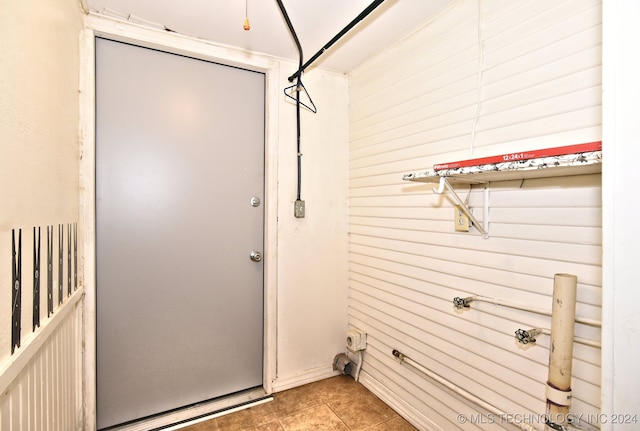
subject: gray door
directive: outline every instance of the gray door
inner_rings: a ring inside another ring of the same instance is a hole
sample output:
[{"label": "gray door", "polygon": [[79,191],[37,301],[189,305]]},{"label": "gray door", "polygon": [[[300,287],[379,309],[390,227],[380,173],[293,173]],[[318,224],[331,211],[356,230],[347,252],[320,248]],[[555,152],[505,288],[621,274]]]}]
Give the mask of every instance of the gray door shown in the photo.
[{"label": "gray door", "polygon": [[102,39],[96,39],[96,126],[97,334],[97,406],[98,428],[105,428],[262,385],[263,359],[263,262],[249,259],[252,251],[263,252],[263,205],[254,206],[257,199],[264,201],[264,74]]}]

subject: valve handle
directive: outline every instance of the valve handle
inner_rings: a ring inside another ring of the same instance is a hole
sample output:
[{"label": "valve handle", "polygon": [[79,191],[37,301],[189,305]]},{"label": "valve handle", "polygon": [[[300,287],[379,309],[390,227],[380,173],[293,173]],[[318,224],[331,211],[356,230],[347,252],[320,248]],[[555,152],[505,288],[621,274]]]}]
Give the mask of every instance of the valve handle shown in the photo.
[{"label": "valve handle", "polygon": [[527,344],[530,342],[534,342],[536,341],[527,330],[519,329],[515,331],[516,337],[519,342],[523,344]]},{"label": "valve handle", "polygon": [[464,298],[456,297],[453,300],[454,307],[457,309],[461,309],[465,307],[469,307],[469,306],[465,300]]}]

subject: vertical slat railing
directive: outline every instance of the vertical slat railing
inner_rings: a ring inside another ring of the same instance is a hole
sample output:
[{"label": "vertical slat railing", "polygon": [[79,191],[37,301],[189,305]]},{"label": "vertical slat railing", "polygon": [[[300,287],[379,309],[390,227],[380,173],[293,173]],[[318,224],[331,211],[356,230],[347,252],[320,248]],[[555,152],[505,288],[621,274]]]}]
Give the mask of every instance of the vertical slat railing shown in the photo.
[{"label": "vertical slat railing", "polygon": [[[29,262],[30,250],[22,246],[22,229],[14,229],[16,239],[11,244],[13,271],[11,290],[13,316],[11,320],[11,354],[0,363],[0,429],[16,431],[27,430],[48,431],[81,429],[83,420],[82,407],[82,387],[83,371],[81,366],[82,350],[82,299],[85,293],[77,284],[77,267],[76,224],[68,224],[66,237],[62,231],[64,224],[59,224],[60,231],[47,245],[48,251],[58,239],[58,265],[52,265],[52,271],[40,266],[40,228],[33,227],[33,261]],[[56,301],[50,301],[49,295],[37,295],[40,287],[44,285],[45,272],[48,286],[57,278],[58,285]],[[30,277],[20,277],[23,264],[26,273],[30,271],[29,263],[33,263],[33,287],[23,282]],[[43,317],[40,310],[45,303],[53,305],[52,310]],[[16,292],[16,280],[19,276],[20,292]],[[60,289],[66,275],[67,289]],[[65,251],[67,265],[61,264]],[[33,288],[33,296],[25,293],[30,293],[29,288]],[[47,264],[52,263],[48,256]]]}]

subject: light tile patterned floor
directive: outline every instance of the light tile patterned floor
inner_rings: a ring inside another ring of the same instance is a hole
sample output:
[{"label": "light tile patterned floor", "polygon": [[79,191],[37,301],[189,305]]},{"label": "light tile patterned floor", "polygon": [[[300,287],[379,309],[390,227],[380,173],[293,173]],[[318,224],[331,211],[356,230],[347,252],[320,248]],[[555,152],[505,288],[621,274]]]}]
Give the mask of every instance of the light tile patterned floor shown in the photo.
[{"label": "light tile patterned floor", "polygon": [[234,413],[184,428],[183,431],[338,431],[412,431],[416,429],[359,383],[349,376],[338,376],[274,394],[274,400],[269,402]]}]

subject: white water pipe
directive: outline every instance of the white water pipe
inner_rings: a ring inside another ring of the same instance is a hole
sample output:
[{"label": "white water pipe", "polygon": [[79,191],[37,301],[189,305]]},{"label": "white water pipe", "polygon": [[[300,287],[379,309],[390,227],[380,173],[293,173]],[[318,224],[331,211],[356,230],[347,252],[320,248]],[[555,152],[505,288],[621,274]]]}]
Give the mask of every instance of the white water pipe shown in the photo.
[{"label": "white water pipe", "polygon": [[[516,338],[521,344],[535,343],[537,336],[542,334],[547,335],[551,335],[551,330],[543,328],[535,328],[527,330],[518,329],[516,332]],[[601,343],[593,340],[583,339],[585,338],[574,337],[573,342],[597,348],[601,348]]]},{"label": "white water pipe", "polygon": [[[545,309],[534,308],[527,305],[519,304],[506,301],[500,299],[487,297],[478,295],[474,295],[469,297],[463,298],[457,297],[453,300],[455,309],[459,309],[470,308],[470,303],[476,301],[481,302],[485,302],[520,310],[531,312],[537,314],[551,316],[553,313]],[[601,327],[602,325],[601,321],[576,316],[574,319],[576,323],[582,324],[595,327]]]},{"label": "white water pipe", "polygon": [[549,368],[546,395],[547,399],[546,410],[548,421],[545,427],[545,431],[555,431],[561,429],[565,429],[568,424],[568,418],[572,397],[571,388],[573,353],[573,347],[577,286],[577,276],[569,274],[555,274],[554,281],[550,342]]},{"label": "white water pipe", "polygon": [[[508,417],[507,413],[490,404],[473,394],[463,389],[420,364],[395,349],[391,353],[402,362],[410,365],[432,379],[469,401],[474,403],[487,411],[497,417]],[[516,426],[525,431],[537,431],[539,430],[529,423],[520,423]]]}]

